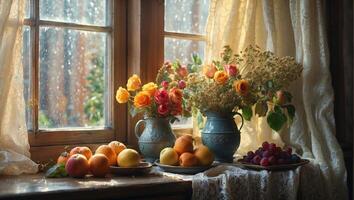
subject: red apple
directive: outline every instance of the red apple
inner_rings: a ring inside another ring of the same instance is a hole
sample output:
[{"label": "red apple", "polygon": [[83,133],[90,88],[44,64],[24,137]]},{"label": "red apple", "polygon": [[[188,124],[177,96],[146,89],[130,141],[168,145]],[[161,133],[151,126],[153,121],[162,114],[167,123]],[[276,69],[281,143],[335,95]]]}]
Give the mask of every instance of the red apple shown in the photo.
[{"label": "red apple", "polygon": [[78,154],[73,154],[68,160],[65,167],[66,171],[71,177],[80,178],[85,176],[89,171],[89,166],[88,161],[84,155]]}]

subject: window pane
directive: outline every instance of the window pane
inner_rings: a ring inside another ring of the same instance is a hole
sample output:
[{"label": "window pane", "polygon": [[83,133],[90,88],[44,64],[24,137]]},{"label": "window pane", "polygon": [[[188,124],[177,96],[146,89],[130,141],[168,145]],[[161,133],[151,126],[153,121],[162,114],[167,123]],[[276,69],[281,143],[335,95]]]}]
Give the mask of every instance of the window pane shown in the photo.
[{"label": "window pane", "polygon": [[191,56],[193,53],[197,53],[202,59],[204,56],[205,41],[201,41],[185,40],[180,39],[168,38],[166,37],[164,43],[165,60],[174,60],[179,59],[182,63],[186,63],[191,62]]},{"label": "window pane", "polygon": [[205,29],[209,6],[209,0],[165,0],[165,31],[176,32],[188,33],[201,34],[205,34]]},{"label": "window pane", "polygon": [[40,87],[39,96],[40,100],[39,117],[39,128],[87,127],[97,126],[100,127],[105,126],[105,118],[104,114],[105,106],[105,94],[106,83],[105,72],[107,68],[106,49],[107,33],[99,33],[59,28],[40,27]]},{"label": "window pane", "polygon": [[57,1],[51,0],[40,0],[40,19],[44,20],[66,22],[73,23],[94,25],[103,26],[108,25],[106,6],[107,2],[106,0],[61,0]]},{"label": "window pane", "polygon": [[22,59],[23,71],[24,91],[23,89],[26,108],[26,117],[27,127],[28,129],[32,129],[32,108],[31,106],[33,102],[31,102],[31,73],[32,60],[31,51],[30,31],[30,27],[28,26],[24,26],[23,29],[23,40]]},{"label": "window pane", "polygon": [[26,0],[25,5],[25,18],[29,18],[30,16],[30,9],[31,3],[30,5],[30,0]]}]

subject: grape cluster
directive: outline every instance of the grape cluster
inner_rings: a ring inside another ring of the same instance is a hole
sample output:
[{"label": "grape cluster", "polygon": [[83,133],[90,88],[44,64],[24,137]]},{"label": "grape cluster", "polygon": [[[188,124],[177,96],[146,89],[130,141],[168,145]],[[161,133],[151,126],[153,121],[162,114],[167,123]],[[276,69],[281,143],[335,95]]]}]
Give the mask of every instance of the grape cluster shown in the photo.
[{"label": "grape cluster", "polygon": [[276,165],[291,164],[298,163],[302,160],[301,159],[298,155],[294,154],[292,154],[292,149],[291,147],[287,147],[283,149],[275,144],[273,143],[263,142],[262,147],[259,147],[255,152],[251,151],[248,152],[247,155],[243,156],[242,162],[245,162],[257,165],[266,166]]}]

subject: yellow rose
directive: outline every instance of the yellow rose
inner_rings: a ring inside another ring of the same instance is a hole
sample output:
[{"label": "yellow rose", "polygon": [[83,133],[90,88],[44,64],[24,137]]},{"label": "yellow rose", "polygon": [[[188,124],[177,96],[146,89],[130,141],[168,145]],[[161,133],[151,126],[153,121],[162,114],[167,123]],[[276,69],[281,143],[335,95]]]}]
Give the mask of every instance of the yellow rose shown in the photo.
[{"label": "yellow rose", "polygon": [[229,77],[228,76],[226,72],[224,71],[217,71],[214,75],[214,79],[216,83],[221,84],[225,84]]},{"label": "yellow rose", "polygon": [[144,85],[143,84],[142,90],[147,92],[151,95],[150,96],[154,95],[158,87],[155,83],[151,82],[148,83]]},{"label": "yellow rose", "polygon": [[249,84],[247,80],[236,80],[238,81],[234,81],[234,85],[236,92],[240,95],[244,96],[248,94],[249,88]]},{"label": "yellow rose", "polygon": [[127,87],[128,91],[134,91],[140,88],[141,86],[141,81],[139,77],[140,76],[138,76],[135,74],[129,78],[127,83]]},{"label": "yellow rose", "polygon": [[145,91],[142,91],[138,93],[134,98],[134,106],[137,108],[143,108],[149,106],[151,102],[150,95],[149,93]]},{"label": "yellow rose", "polygon": [[124,88],[120,87],[119,88],[116,93],[116,99],[118,103],[126,103],[129,99],[130,95],[128,91]]}]

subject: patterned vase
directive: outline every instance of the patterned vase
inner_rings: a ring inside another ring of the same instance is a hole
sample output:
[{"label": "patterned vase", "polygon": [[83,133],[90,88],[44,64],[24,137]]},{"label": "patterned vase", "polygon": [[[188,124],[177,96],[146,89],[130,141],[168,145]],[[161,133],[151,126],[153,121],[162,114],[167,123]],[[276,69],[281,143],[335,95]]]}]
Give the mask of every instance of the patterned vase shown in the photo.
[{"label": "patterned vase", "polygon": [[[138,121],[135,127],[135,134],[138,139],[139,148],[145,160],[152,163],[156,161],[159,157],[160,151],[166,147],[173,147],[176,138],[172,131],[169,118],[157,118],[149,117]],[[141,135],[139,137],[139,126],[144,123],[145,127]]]},{"label": "patterned vase", "polygon": [[202,134],[202,140],[203,144],[207,146],[215,155],[215,160],[221,162],[232,163],[234,154],[238,148],[240,143],[240,130],[243,125],[243,118],[241,114],[237,113],[235,114],[240,116],[242,120],[242,123],[239,129],[238,129],[236,124],[234,120],[234,114],[226,114],[214,112],[206,112],[207,119],[205,126],[201,132]]}]

